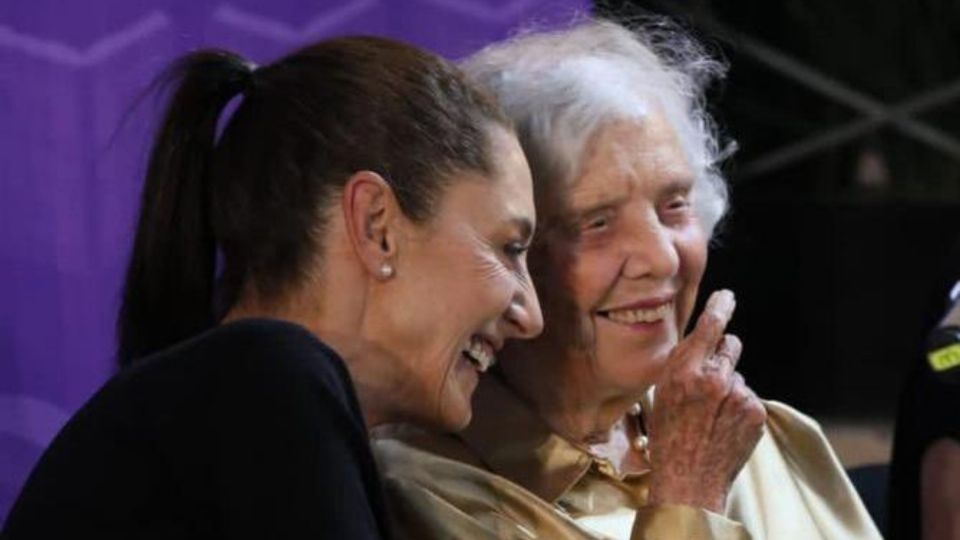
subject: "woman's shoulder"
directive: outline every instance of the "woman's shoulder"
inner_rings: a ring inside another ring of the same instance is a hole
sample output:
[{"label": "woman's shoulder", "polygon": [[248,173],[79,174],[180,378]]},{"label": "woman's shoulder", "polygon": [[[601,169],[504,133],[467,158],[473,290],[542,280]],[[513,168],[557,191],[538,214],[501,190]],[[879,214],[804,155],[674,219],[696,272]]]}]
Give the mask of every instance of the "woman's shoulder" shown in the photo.
[{"label": "woman's shoulder", "polygon": [[838,475],[843,476],[842,467],[818,422],[809,416],[786,404],[777,401],[763,400],[767,413],[767,418],[764,433],[748,463],[745,470],[754,475],[763,474],[773,474],[773,469],[783,469],[794,477],[798,475],[816,478],[824,478]]},{"label": "woman's shoulder", "polygon": [[120,372],[110,383],[116,386],[130,386],[140,389],[176,385],[189,394],[191,386],[202,392],[214,388],[223,388],[232,384],[256,384],[262,386],[324,387],[325,391],[350,402],[353,395],[352,385],[344,363],[338,354],[303,327],[289,322],[270,319],[245,319],[218,326],[204,333],[140,360]]},{"label": "woman's shoulder", "polygon": [[765,432],[751,460],[766,460],[772,462],[780,462],[791,470],[794,476],[801,475],[813,482],[835,478],[841,479],[845,485],[849,485],[842,465],[819,423],[815,419],[791,406],[777,401],[763,400],[767,415]]},{"label": "woman's shoulder", "polygon": [[[217,326],[190,339],[158,352],[135,363],[132,367],[134,371],[163,363],[173,363],[179,359],[189,359],[192,366],[203,366],[207,364],[226,363],[233,369],[251,368],[262,362],[269,360],[272,367],[279,369],[317,369],[339,371],[343,362],[336,353],[305,328],[294,323],[273,319],[243,319]],[[319,358],[324,358],[327,362],[315,362]]]},{"label": "woman's shoulder", "polygon": [[768,414],[767,423],[768,429],[774,429],[788,436],[801,436],[821,438],[826,442],[821,426],[814,418],[785,403],[774,400],[762,400]]},{"label": "woman's shoulder", "polygon": [[338,355],[306,330],[293,324],[271,320],[245,320],[219,326],[193,338],[134,362],[112,377],[84,406],[70,422],[69,427],[78,429],[91,423],[118,433],[131,433],[147,440],[147,446],[162,447],[165,441],[193,438],[207,439],[214,434],[202,426],[221,426],[226,419],[241,418],[252,424],[260,418],[285,418],[287,422],[312,422],[321,416],[329,418],[358,438],[366,438],[362,414],[346,369]]},{"label": "woman's shoulder", "polygon": [[728,502],[728,516],[739,521],[758,538],[881,538],[818,422],[809,416],[784,403],[773,401],[763,401],[768,414],[764,433],[756,448],[734,483]]}]

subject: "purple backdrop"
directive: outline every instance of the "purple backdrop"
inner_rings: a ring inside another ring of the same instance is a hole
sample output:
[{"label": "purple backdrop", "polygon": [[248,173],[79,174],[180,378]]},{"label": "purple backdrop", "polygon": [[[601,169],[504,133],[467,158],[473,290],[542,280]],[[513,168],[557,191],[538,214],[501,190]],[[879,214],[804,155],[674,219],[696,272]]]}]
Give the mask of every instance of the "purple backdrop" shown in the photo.
[{"label": "purple backdrop", "polygon": [[519,24],[564,20],[589,8],[587,0],[227,0],[221,3],[190,0],[108,0],[77,2],[54,0],[9,0],[0,3],[0,521],[5,515],[33,463],[69,415],[99,387],[112,371],[113,325],[150,132],[160,104],[149,101],[126,116],[138,93],[171,58],[187,49],[210,45],[229,48],[258,61],[268,60],[305,42],[337,34],[370,33],[403,39],[455,58],[502,37]]}]

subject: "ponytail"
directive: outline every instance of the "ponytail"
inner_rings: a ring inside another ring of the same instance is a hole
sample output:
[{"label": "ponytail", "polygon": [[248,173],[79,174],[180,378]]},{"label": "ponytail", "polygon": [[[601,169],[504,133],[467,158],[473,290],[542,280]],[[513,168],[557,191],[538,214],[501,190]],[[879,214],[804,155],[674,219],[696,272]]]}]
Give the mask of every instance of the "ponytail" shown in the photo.
[{"label": "ponytail", "polygon": [[179,59],[157,79],[155,86],[177,85],[153,144],[141,200],[141,208],[131,256],[127,270],[118,320],[118,362],[121,366],[206,330],[214,324],[213,300],[216,258],[216,243],[210,218],[211,209],[210,166],[213,156],[219,116],[229,101],[248,87],[253,74],[253,66],[235,54],[219,51],[198,51]]},{"label": "ponytail", "polygon": [[[173,65],[158,81],[176,87],[150,156],[138,225],[118,320],[118,359],[120,366],[199,334],[217,323],[221,314],[246,301],[280,305],[312,282],[317,263],[323,258],[327,214],[350,175],[359,170],[376,171],[389,181],[404,215],[420,223],[431,217],[446,186],[463,170],[489,174],[496,169],[489,138],[490,122],[510,130],[510,123],[492,100],[472,86],[450,63],[408,45],[382,38],[346,37],[317,42],[257,70],[236,55],[213,51],[192,53]],[[240,91],[245,95],[217,138],[218,119],[227,103]],[[217,253],[222,254],[223,270],[216,276]]]}]

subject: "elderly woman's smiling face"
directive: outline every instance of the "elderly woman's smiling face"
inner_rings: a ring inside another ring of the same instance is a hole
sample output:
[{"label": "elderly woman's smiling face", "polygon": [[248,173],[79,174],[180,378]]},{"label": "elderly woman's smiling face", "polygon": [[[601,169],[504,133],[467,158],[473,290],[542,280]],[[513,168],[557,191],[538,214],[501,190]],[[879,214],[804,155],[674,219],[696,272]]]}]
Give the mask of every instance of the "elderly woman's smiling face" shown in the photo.
[{"label": "elderly woman's smiling face", "polygon": [[534,279],[546,278],[539,284],[547,329],[537,347],[562,348],[552,351],[573,365],[577,384],[598,387],[596,391],[615,394],[636,392],[654,383],[672,347],[676,344],[690,317],[706,262],[707,236],[693,209],[691,198],[694,176],[675,132],[662,114],[653,114],[641,121],[620,121],[604,125],[592,136],[585,148],[580,173],[562,193],[561,225],[545,238],[546,259],[536,265]]}]

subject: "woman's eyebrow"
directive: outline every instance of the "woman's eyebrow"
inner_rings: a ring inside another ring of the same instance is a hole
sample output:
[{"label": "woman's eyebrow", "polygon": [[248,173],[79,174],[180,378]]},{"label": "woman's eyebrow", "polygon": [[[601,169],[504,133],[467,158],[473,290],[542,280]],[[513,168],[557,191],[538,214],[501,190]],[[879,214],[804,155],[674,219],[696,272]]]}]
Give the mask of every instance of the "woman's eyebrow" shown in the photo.
[{"label": "woman's eyebrow", "polygon": [[516,229],[519,233],[523,241],[529,241],[533,236],[535,227],[533,223],[529,218],[520,216],[515,216],[508,219],[512,228]]},{"label": "woman's eyebrow", "polygon": [[593,198],[581,204],[573,204],[571,208],[571,215],[578,218],[600,211],[615,208],[624,204],[629,197],[627,194],[612,196],[602,196]]},{"label": "woman's eyebrow", "polygon": [[685,176],[679,176],[668,181],[660,190],[661,193],[668,195],[687,193],[692,190],[695,181],[693,177]]}]

